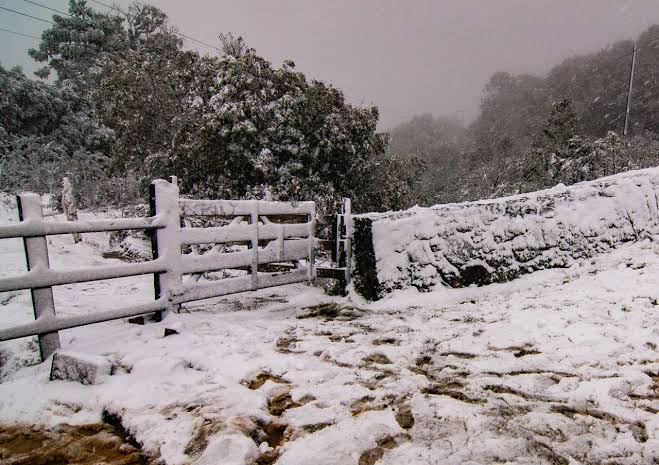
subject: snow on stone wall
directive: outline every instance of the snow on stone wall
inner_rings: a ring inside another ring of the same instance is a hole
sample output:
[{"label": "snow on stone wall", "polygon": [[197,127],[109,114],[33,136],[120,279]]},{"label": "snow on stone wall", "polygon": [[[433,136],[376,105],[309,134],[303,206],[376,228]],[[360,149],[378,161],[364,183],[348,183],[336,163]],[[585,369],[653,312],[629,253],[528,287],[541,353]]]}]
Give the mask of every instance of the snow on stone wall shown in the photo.
[{"label": "snow on stone wall", "polygon": [[455,287],[508,281],[520,275],[547,268],[569,266],[574,260],[607,251],[622,243],[641,239],[659,233],[659,167],[620,174],[567,187],[560,185],[548,190],[497,199],[457,204],[440,205],[428,208],[416,207],[406,211],[355,216],[355,289],[369,299],[376,299],[393,290],[414,287],[423,291],[441,283]]}]

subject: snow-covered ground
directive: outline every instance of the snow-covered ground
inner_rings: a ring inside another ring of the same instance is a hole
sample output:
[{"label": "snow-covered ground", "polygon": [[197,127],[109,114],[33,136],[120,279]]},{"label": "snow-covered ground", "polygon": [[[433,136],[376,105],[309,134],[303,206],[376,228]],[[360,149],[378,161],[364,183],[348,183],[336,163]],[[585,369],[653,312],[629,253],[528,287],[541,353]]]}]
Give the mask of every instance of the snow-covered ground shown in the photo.
[{"label": "snow-covered ground", "polygon": [[[97,386],[49,380],[50,363],[36,364],[37,352],[32,338],[0,343],[0,421],[44,424],[97,422],[104,410],[117,415],[147,453],[169,464],[421,464],[651,464],[659,462],[659,243],[648,238],[562,269],[541,271],[504,284],[458,289],[437,288],[425,294],[409,288],[370,305],[356,297],[330,298],[313,286],[295,285],[191,304],[162,322],[142,326],[115,321],[60,332],[64,350],[108,356],[120,366],[116,373]],[[54,293],[59,314],[79,314],[152,299],[151,276],[58,287]],[[70,235],[50,238],[51,266],[62,268],[110,262],[100,256],[106,242],[102,235],[83,235],[85,243],[74,245]],[[29,293],[0,294],[0,327],[32,319]],[[20,241],[1,240],[0,245],[0,276],[25,269]],[[2,223],[15,214],[6,204],[2,210]],[[176,327],[180,334],[163,337],[164,327]]]}]

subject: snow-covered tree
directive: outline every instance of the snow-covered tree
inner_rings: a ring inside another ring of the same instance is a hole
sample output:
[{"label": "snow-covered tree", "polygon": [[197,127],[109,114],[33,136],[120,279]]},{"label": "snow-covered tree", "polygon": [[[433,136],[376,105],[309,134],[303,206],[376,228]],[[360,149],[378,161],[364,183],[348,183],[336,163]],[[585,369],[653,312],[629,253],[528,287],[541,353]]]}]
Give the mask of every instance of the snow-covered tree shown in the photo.
[{"label": "snow-covered tree", "polygon": [[41,77],[48,77],[51,69],[57,72],[57,82],[71,81],[73,85],[85,90],[96,83],[101,71],[101,60],[107,54],[117,53],[126,49],[127,45],[126,33],[122,25],[122,18],[117,15],[113,15],[97,12],[88,6],[85,0],[69,0],[69,16],[53,15],[52,20],[54,25],[42,33],[42,40],[38,47],[28,51],[29,55],[37,61],[48,64],[36,73]]},{"label": "snow-covered tree", "polygon": [[183,188],[191,194],[204,197],[241,196],[262,197],[266,191],[275,199],[291,200],[336,198],[352,194],[361,182],[357,175],[364,161],[385,151],[386,139],[376,132],[378,113],[376,108],[358,108],[346,103],[341,91],[320,81],[309,82],[290,60],[277,68],[244,44],[243,39],[227,36],[223,38],[224,54],[220,59],[207,62],[204,74],[212,77],[208,87],[198,86],[189,97],[189,106],[172,152],[151,158],[154,165],[174,170],[181,178]]},{"label": "snow-covered tree", "polygon": [[99,203],[105,194],[99,190],[107,177],[106,168],[110,151],[114,138],[113,132],[100,124],[85,110],[86,106],[74,89],[69,85],[54,86],[27,78],[19,68],[7,70],[0,66],[0,190],[10,191],[29,190],[40,192],[59,192],[62,177],[68,176],[76,187],[79,203],[82,207]]},{"label": "snow-covered tree", "polygon": [[102,71],[97,85],[91,92],[90,98],[97,117],[101,122],[114,130],[117,139],[112,151],[112,171],[117,174],[133,170],[145,175],[144,162],[150,155],[166,152],[171,145],[175,130],[175,120],[181,116],[185,109],[185,101],[193,83],[199,57],[196,53],[182,50],[182,42],[168,24],[166,15],[156,8],[146,5],[133,5],[129,10],[129,16],[126,23],[128,47],[121,53],[106,54],[102,60]]}]

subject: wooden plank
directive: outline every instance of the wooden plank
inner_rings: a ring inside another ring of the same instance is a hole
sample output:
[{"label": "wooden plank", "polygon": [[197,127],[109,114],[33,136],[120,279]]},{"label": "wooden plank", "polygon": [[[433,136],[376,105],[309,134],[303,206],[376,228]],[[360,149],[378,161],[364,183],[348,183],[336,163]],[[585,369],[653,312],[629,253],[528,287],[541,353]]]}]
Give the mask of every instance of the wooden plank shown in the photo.
[{"label": "wooden plank", "polygon": [[316,267],[316,276],[319,278],[324,278],[344,280],[345,278],[346,269],[344,268]]},{"label": "wooden plank", "polygon": [[50,332],[92,324],[107,321],[152,313],[157,311],[164,310],[168,303],[166,298],[162,297],[161,299],[141,305],[137,305],[106,311],[82,315],[66,317],[59,317],[52,319],[41,319],[27,324],[15,326],[5,329],[0,329],[0,341],[4,341],[46,332]]},{"label": "wooden plank", "polygon": [[[35,321],[47,322],[56,319],[56,315],[52,287],[48,286],[30,286]],[[49,270],[49,261],[47,241],[45,236],[29,237],[23,239],[25,253],[28,270]],[[25,194],[17,197],[20,221],[41,221],[43,216],[40,196],[35,194]],[[41,359],[43,361],[60,348],[59,333],[55,330],[43,331],[37,332]]]},{"label": "wooden plank", "polygon": [[343,220],[345,227],[345,234],[343,240],[344,263],[345,269],[345,282],[346,286],[350,283],[352,263],[352,244],[353,230],[351,206],[351,198],[343,198],[342,206]]},{"label": "wooden plank", "polygon": [[283,237],[284,239],[295,238],[305,238],[311,236],[312,223],[286,224],[278,224],[272,223],[265,225],[258,225],[254,224],[244,225],[231,225],[219,227],[203,228],[189,228],[181,231],[181,243],[186,244],[221,243],[240,242],[251,242],[253,236],[258,228],[258,240],[273,240]]},{"label": "wooden plank", "polygon": [[258,203],[258,211],[260,215],[310,215],[315,209],[315,202],[277,202],[242,200],[189,200],[185,199],[179,201],[181,212],[184,216],[246,216],[251,214],[254,202]]},{"label": "wooden plank", "polygon": [[273,263],[268,263],[260,265],[258,269],[260,273],[261,272],[275,273],[286,272],[294,270],[297,268],[295,264],[289,263],[283,263],[275,262]]},{"label": "wooden plank", "polygon": [[94,232],[102,232],[137,229],[154,229],[164,227],[164,218],[157,216],[146,218],[122,218],[110,219],[82,220],[74,222],[58,222],[44,221],[41,219],[33,219],[22,221],[20,223],[12,225],[0,226],[0,239],[20,237],[34,237],[63,234]]},{"label": "wooden plank", "polygon": [[332,224],[331,234],[330,239],[332,242],[331,261],[337,264],[339,256],[339,249],[340,227],[341,215],[334,215],[334,220]]},{"label": "wooden plank", "polygon": [[[184,285],[178,290],[174,292],[173,297],[174,302],[181,303],[228,295],[248,291],[252,289],[252,276],[243,276],[243,277],[229,278],[211,284]],[[279,286],[307,280],[308,271],[305,267],[291,272],[283,273],[259,273],[259,277],[258,281],[262,288]]]},{"label": "wooden plank", "polygon": [[[218,253],[212,252],[202,255],[183,255],[181,265],[182,273],[186,274],[193,273],[199,273],[224,269],[233,269],[247,267],[253,268],[253,261],[254,255],[252,249],[238,252]],[[309,239],[301,239],[299,240],[288,240],[283,242],[283,250],[280,250],[279,242],[272,242],[265,247],[259,249],[258,259],[258,265],[283,261],[289,261],[307,258]]]},{"label": "wooden plank", "polygon": [[79,268],[74,270],[54,270],[40,266],[32,269],[28,272],[18,276],[0,279],[0,292],[34,288],[41,288],[54,286],[133,276],[154,273],[163,273],[168,271],[168,264],[163,260],[157,259],[149,262]]},{"label": "wooden plank", "polygon": [[[177,288],[182,283],[181,265],[181,234],[179,200],[179,189],[175,183],[176,179],[174,176],[172,184],[162,179],[151,182],[151,214],[155,216],[159,215],[166,218],[165,228],[157,229],[152,237],[152,245],[153,257],[165,261],[167,269],[166,273],[158,272],[154,273],[154,292],[156,300],[170,295],[172,289]],[[170,303],[167,310],[172,311],[177,309],[176,304]],[[162,319],[162,313],[155,314],[157,320]]]},{"label": "wooden plank", "polygon": [[252,289],[255,290],[258,288],[258,274],[259,252],[259,224],[258,217],[259,219],[258,202],[252,202],[252,210],[249,217],[249,223],[254,226],[255,229],[252,234],[250,245],[253,256],[252,257],[251,268],[250,272],[252,280]]},{"label": "wooden plank", "polygon": [[308,215],[308,221],[311,223],[309,240],[307,241],[308,263],[307,274],[307,278],[310,282],[314,279],[316,266],[315,261],[315,236],[316,220],[315,203],[314,208],[312,212]]}]

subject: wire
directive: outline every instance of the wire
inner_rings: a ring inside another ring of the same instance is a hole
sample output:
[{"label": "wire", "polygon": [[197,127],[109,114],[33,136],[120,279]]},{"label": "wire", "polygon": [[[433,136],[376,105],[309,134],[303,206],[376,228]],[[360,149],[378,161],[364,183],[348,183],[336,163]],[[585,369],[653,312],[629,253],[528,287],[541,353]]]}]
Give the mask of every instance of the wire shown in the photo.
[{"label": "wire", "polygon": [[0,9],[5,10],[10,12],[37,20],[43,22],[51,24],[55,24],[51,21],[47,20],[34,16],[18,11],[14,10],[1,6],[0,5]]},{"label": "wire", "polygon": [[55,9],[42,4],[31,0],[23,0],[27,3],[35,5],[46,9],[55,12],[66,16],[70,16],[71,15],[67,13],[60,10]]},{"label": "wire", "polygon": [[42,40],[39,37],[26,34],[3,28],[0,28],[0,31],[6,32],[21,36],[32,38],[39,40]]},{"label": "wire", "polygon": [[[176,31],[172,31],[177,35],[184,38],[216,50],[220,52],[222,51],[220,48],[210,44],[187,35]],[[134,17],[132,15],[115,6],[108,4],[98,0],[90,0],[95,3],[116,11],[122,14],[127,17]]]},{"label": "wire", "polygon": [[[26,2],[46,9],[54,12],[58,13],[67,17],[72,17],[72,15],[66,12],[56,9],[47,6],[32,0],[23,0]],[[79,18],[89,26],[93,26],[93,22],[89,19],[83,18]]]},{"label": "wire", "polygon": [[635,49],[630,52],[615,58],[613,62],[616,63],[621,60],[627,57],[632,55],[642,49],[644,47],[636,46]]}]

